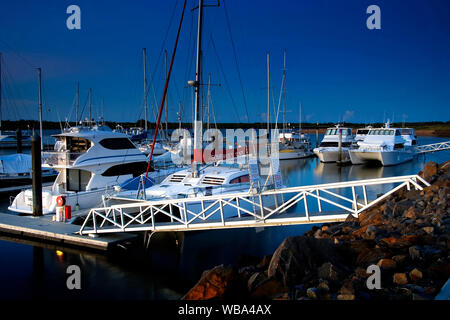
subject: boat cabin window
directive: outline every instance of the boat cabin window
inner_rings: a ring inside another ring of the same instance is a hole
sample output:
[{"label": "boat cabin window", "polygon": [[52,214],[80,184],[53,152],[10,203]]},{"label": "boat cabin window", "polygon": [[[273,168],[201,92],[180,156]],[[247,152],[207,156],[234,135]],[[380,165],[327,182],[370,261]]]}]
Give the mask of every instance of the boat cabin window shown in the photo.
[{"label": "boat cabin window", "polygon": [[369,135],[394,135],[394,130],[384,129],[376,129],[374,130],[370,130],[368,134]]},{"label": "boat cabin window", "polygon": [[105,176],[113,176],[128,175],[130,174],[134,176],[132,177],[136,177],[145,172],[147,168],[147,163],[143,161],[139,162],[138,162],[122,164],[116,165],[111,167],[106,170],[100,175]]},{"label": "boat cabin window", "polygon": [[136,148],[134,144],[127,138],[108,138],[104,139],[99,142],[104,148],[113,150],[130,149],[134,149]]},{"label": "boat cabin window", "polygon": [[91,178],[92,173],[88,171],[84,170],[76,169],[67,169],[66,179],[68,180],[66,181],[67,187],[67,191],[72,191],[77,192],[82,191],[86,191],[86,188]]},{"label": "boat cabin window", "polygon": [[241,183],[248,183],[250,180],[248,173],[247,175],[245,175],[235,178],[231,180],[230,179],[230,184]]},{"label": "boat cabin window", "polygon": [[69,152],[74,153],[82,153],[87,151],[91,146],[91,141],[87,139],[76,137],[66,137],[67,145],[66,147]]},{"label": "boat cabin window", "polygon": [[[338,142],[321,142],[320,147],[339,147]],[[342,142],[342,147],[349,147],[351,146],[351,142]]]},{"label": "boat cabin window", "polygon": [[405,148],[404,147],[404,145],[400,143],[401,144],[395,144],[394,146],[394,150],[401,149]]},{"label": "boat cabin window", "polygon": [[368,134],[369,130],[367,129],[358,129],[357,132],[357,134],[366,135]]}]

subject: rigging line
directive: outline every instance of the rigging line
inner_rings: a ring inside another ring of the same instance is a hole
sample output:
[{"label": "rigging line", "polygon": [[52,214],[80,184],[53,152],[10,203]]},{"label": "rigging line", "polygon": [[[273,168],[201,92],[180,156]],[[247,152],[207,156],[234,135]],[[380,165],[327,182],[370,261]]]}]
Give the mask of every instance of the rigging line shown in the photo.
[{"label": "rigging line", "polygon": [[170,64],[169,70],[166,78],[165,85],[162,98],[158,115],[158,119],[156,124],[156,128],[149,158],[147,168],[143,185],[143,186],[145,190],[145,186],[148,175],[148,173],[153,154],[155,144],[156,140],[157,130],[159,126],[166,96],[171,73],[178,43],[180,33],[184,15],[187,0],[185,0],[184,3],[182,12],[180,22],[178,29],[174,47]]},{"label": "rigging line", "polygon": [[210,38],[213,48],[214,52],[216,56],[216,63],[218,64],[223,75],[224,80],[227,90],[228,93],[232,102],[233,107],[239,122],[241,122],[237,109],[236,104],[233,97],[231,93],[231,89],[230,88],[224,72],[223,67],[222,65],[216,49],[214,41],[212,37],[212,34],[210,34]]},{"label": "rigging line", "polygon": [[31,63],[23,56],[19,53],[18,52],[15,48],[3,40],[1,38],[0,41],[1,42],[7,46],[13,51],[12,53],[16,55],[20,58],[29,66],[34,69],[38,68],[37,67]]},{"label": "rigging line", "polygon": [[277,128],[278,123],[278,119],[280,110],[281,102],[283,95],[283,90],[285,83],[284,84],[285,79],[283,74],[282,81],[282,85],[281,85],[279,98],[277,110],[276,114],[275,123],[275,128]]},{"label": "rigging line", "polygon": [[237,71],[242,93],[245,110],[246,111],[247,123],[251,122],[250,121],[248,112],[247,108],[247,104],[243,85],[240,71],[237,57],[237,53],[234,42],[231,29],[228,13],[226,8],[225,1],[223,0],[223,5],[227,23],[228,30],[233,50],[235,64],[236,64]]},{"label": "rigging line", "polygon": [[169,20],[169,24],[166,30],[166,32],[162,44],[159,55],[158,54],[157,62],[155,65],[155,67],[152,74],[153,76],[154,77],[158,68],[160,59],[164,50],[165,44],[166,43],[170,28],[171,28],[172,24],[176,11],[176,6],[177,8],[178,1],[175,1],[174,7],[173,7],[171,16]]},{"label": "rigging line", "polygon": [[86,99],[80,114],[79,117],[78,122],[81,118],[82,119],[85,108],[87,104],[89,97],[89,93],[86,97]]}]

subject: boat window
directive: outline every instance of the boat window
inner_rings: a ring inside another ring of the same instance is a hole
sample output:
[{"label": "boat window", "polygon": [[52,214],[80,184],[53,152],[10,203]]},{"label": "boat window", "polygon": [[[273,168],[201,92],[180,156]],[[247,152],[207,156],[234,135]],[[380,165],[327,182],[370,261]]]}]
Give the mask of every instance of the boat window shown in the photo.
[{"label": "boat window", "polygon": [[136,148],[134,144],[127,138],[108,138],[104,139],[99,142],[104,148],[113,150],[128,149],[134,149]]},{"label": "boat window", "polygon": [[397,130],[395,130],[395,134],[396,136],[400,136],[401,135],[399,131]]},{"label": "boat window", "polygon": [[401,149],[405,146],[402,144],[395,144],[394,146],[394,150]]},{"label": "boat window", "polygon": [[79,153],[86,152],[91,146],[91,141],[87,139],[75,137],[67,137],[67,150],[72,153]]},{"label": "boat window", "polygon": [[140,162],[128,163],[116,165],[111,167],[106,170],[101,175],[106,177],[110,176],[114,176],[127,175],[132,174],[134,178],[145,172],[147,168],[147,163],[143,161]]},{"label": "boat window", "polygon": [[230,181],[230,184],[241,183],[248,183],[250,181],[248,173],[247,175],[245,175],[235,178]]},{"label": "boat window", "polygon": [[320,145],[320,147],[336,147],[338,146],[338,142],[322,142]]},{"label": "boat window", "polygon": [[77,192],[82,191],[86,191],[86,188],[91,178],[92,173],[88,171],[84,170],[76,169],[67,169],[66,181],[67,183],[67,191],[72,191]]},{"label": "boat window", "polygon": [[326,134],[327,135],[331,135],[331,129],[327,129]]}]

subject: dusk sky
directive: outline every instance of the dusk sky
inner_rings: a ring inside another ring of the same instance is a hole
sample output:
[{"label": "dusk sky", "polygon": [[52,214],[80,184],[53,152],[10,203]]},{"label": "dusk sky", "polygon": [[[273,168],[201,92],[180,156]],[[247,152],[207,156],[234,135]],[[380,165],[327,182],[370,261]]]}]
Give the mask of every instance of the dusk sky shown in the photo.
[{"label": "dusk sky", "polygon": [[[282,77],[283,49],[287,51],[286,116],[288,122],[299,122],[299,101],[302,105],[302,122],[334,122],[341,121],[366,123],[381,122],[388,118],[395,121],[450,121],[450,0],[409,0],[370,1],[360,0],[257,1],[221,0],[220,7],[205,7],[204,32],[204,84],[210,72],[212,80],[211,97],[217,122],[247,122],[246,113],[250,122],[265,122],[267,117],[267,80],[266,53],[270,52],[271,78],[271,113],[278,105]],[[94,116],[101,114],[101,99],[105,99],[105,120],[134,122],[143,117],[143,75],[142,48],[147,48],[148,81],[153,80],[149,89],[150,121],[154,121],[153,111],[161,100],[164,82],[164,49],[168,50],[170,61],[182,8],[183,1],[64,0],[0,0],[0,51],[2,55],[3,119],[38,119],[37,67],[42,67],[43,83],[44,119],[55,121],[69,117],[73,122],[76,82],[80,83],[80,110],[85,106],[89,87],[93,90]],[[183,107],[183,121],[192,122],[192,89],[187,87],[187,80],[194,80],[195,60],[194,52],[197,21],[196,1],[189,0],[186,10],[169,90],[169,121],[175,122],[180,102]],[[73,3],[81,8],[81,30],[68,30],[66,8]],[[381,30],[368,30],[366,8],[377,4],[381,10]],[[236,49],[234,54],[228,26]],[[87,116],[87,104],[82,115]]]}]

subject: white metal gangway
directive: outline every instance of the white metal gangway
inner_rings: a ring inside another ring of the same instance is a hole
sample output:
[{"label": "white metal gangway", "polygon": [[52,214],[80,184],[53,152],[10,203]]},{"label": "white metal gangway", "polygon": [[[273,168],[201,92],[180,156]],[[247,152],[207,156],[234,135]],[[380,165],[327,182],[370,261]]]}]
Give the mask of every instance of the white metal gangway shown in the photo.
[{"label": "white metal gangway", "polygon": [[450,149],[450,141],[445,141],[447,142],[442,142],[425,145],[416,146],[415,149],[418,155],[419,154],[434,152],[448,150]]},{"label": "white metal gangway", "polygon": [[[79,231],[82,235],[120,232],[157,231],[183,231],[230,228],[277,226],[284,225],[335,222],[343,221],[351,214],[358,218],[359,213],[381,201],[393,193],[402,188],[421,190],[430,184],[416,175],[363,180],[286,188],[260,192],[245,192],[201,197],[151,201],[137,200],[129,203],[91,209]],[[275,204],[268,207],[268,203]],[[234,214],[230,216],[230,209]]]}]

